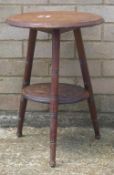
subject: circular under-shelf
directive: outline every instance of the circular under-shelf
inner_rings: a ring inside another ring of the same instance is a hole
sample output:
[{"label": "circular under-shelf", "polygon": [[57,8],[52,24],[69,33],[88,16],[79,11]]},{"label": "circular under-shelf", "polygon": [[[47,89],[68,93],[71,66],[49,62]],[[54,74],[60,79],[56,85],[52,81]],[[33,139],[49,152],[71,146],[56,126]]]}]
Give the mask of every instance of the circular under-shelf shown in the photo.
[{"label": "circular under-shelf", "polygon": [[[89,94],[88,91],[83,88],[79,86],[69,84],[65,84],[61,83],[59,84],[58,103],[61,104],[66,104],[75,103],[86,99],[89,98]],[[22,91],[23,96],[27,99],[37,102],[45,103],[47,103],[45,104],[50,103],[51,99],[50,90],[51,92],[51,84],[49,83],[42,83],[38,84],[34,84],[24,87]]]}]

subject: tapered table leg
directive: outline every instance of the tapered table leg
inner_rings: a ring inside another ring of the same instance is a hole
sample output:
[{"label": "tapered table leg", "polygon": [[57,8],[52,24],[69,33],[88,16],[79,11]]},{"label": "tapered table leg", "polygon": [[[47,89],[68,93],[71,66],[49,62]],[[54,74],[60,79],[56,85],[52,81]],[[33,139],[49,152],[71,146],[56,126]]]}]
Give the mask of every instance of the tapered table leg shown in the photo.
[{"label": "tapered table leg", "polygon": [[60,52],[59,54],[60,50],[60,34],[59,30],[54,30],[52,34],[52,64],[51,81],[51,89],[50,106],[51,119],[50,126],[50,165],[51,167],[55,167],[56,163],[56,146],[57,130],[57,122],[58,106],[58,94],[59,78],[59,58]]},{"label": "tapered table leg", "polygon": [[95,134],[95,138],[98,139],[100,138],[100,134],[99,127],[97,119],[97,115],[96,108],[94,100],[92,87],[90,79],[89,71],[88,70],[88,66],[87,64],[85,52],[83,42],[80,28],[79,28],[75,30],[74,29],[74,34],[77,47],[78,51],[79,59],[82,73],[85,89],[88,90],[89,94],[88,103],[89,109],[91,116],[92,123],[94,128]]},{"label": "tapered table leg", "polygon": [[[35,47],[36,38],[37,34],[37,31],[32,29],[30,29],[29,36],[28,47],[26,61],[25,65],[25,69],[23,83],[22,88],[23,88],[28,85],[30,84],[31,73],[32,69],[33,59]],[[24,120],[25,113],[27,104],[27,99],[24,98],[22,94],[20,102],[19,114],[18,125],[17,132],[17,136],[20,137],[22,136],[22,131]]]}]

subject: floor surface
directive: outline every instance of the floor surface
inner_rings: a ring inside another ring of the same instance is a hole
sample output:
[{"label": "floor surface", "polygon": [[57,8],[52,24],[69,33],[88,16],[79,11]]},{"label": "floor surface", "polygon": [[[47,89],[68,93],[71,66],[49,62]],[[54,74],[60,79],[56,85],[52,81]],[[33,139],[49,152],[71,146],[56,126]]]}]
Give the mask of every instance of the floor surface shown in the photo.
[{"label": "floor surface", "polygon": [[48,163],[49,159],[49,128],[38,128],[24,127],[24,137],[18,139],[15,134],[16,132],[16,128],[1,128],[0,131],[0,175],[114,175],[114,129],[110,129],[106,128],[101,129],[102,138],[99,140],[95,140],[94,137],[93,129],[89,128],[80,128],[76,127],[68,128],[58,128],[58,134],[57,157],[57,164],[56,168],[50,168]]}]

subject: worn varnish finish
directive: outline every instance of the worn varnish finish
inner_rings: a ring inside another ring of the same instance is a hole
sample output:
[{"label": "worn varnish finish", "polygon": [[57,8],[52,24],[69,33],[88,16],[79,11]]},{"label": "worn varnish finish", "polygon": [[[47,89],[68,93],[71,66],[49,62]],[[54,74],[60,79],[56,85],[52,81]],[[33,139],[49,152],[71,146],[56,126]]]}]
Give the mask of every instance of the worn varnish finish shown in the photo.
[{"label": "worn varnish finish", "polygon": [[48,31],[50,29],[68,29],[66,30],[72,29],[78,27],[85,27],[90,26],[97,25],[103,22],[103,19],[99,16],[94,14],[81,12],[68,12],[70,11],[65,12],[61,11],[58,12],[52,11],[48,12],[42,12],[26,13],[14,16],[9,18],[7,21],[9,24],[17,27],[30,28],[36,28],[36,29]]},{"label": "worn varnish finish", "polygon": [[[81,34],[81,27],[94,26],[103,23],[103,18],[97,15],[88,13],[76,12],[60,12],[62,11],[57,12],[53,11],[54,12],[45,12],[27,13],[14,16],[9,18],[7,21],[9,24],[17,27],[30,28],[29,38],[28,45],[28,50],[26,60],[25,70],[23,83],[22,90],[22,94],[20,103],[19,116],[18,128],[17,133],[18,136],[22,136],[22,131],[27,100],[32,100],[37,102],[46,103],[50,103],[50,114],[51,118],[50,123],[50,166],[53,167],[56,165],[56,148],[57,128],[57,124],[58,108],[58,104],[76,103],[83,100],[87,100],[91,116],[92,123],[95,131],[95,136],[98,140],[100,138],[99,125],[98,125],[96,109],[94,100],[92,87],[89,74],[83,42]],[[84,89],[79,86],[64,84],[59,84],[59,68],[60,46],[60,36],[61,32],[71,31],[69,30],[73,30],[78,51],[79,58],[84,84]],[[51,79],[51,83],[46,83],[36,84],[30,85],[31,72],[35,46],[37,31],[51,32],[52,36],[52,64]]]}]

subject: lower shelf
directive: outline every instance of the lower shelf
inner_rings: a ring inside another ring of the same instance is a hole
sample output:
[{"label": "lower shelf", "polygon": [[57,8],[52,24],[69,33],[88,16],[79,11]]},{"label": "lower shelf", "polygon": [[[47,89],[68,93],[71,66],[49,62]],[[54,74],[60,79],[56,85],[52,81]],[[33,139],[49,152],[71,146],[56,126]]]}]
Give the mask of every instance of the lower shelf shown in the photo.
[{"label": "lower shelf", "polygon": [[[59,95],[58,100],[59,104],[66,104],[75,103],[86,99],[89,98],[89,94],[88,91],[87,91],[83,88],[79,86],[67,84],[60,83],[59,86]],[[45,104],[50,103],[50,92],[51,84],[49,83],[42,83],[38,84],[33,84],[25,87],[22,91],[23,96],[27,99],[37,102],[45,103],[47,103]]]}]

